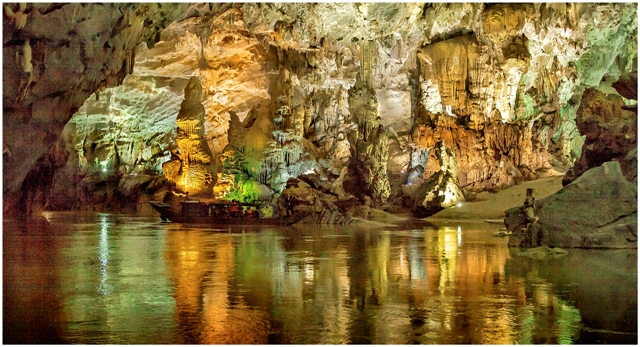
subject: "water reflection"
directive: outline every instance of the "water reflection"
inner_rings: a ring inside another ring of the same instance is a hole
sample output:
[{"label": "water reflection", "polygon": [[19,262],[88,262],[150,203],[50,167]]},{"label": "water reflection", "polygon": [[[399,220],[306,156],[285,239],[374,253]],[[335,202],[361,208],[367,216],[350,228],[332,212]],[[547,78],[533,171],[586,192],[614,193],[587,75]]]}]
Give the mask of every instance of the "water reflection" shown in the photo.
[{"label": "water reflection", "polygon": [[108,268],[109,254],[109,243],[108,236],[109,226],[108,215],[105,214],[100,216],[100,234],[98,248],[98,259],[101,265],[100,272],[101,273],[100,280],[100,284],[97,289],[100,294],[104,295],[108,295],[111,293],[112,289],[111,285],[107,284],[107,281],[109,277],[107,272]]},{"label": "water reflection", "polygon": [[[54,234],[53,240],[62,240],[47,250],[58,266],[37,265],[41,270],[54,273],[52,295],[61,299],[52,302],[65,319],[51,320],[65,340],[74,343],[147,343],[266,344],[270,343],[325,344],[370,343],[381,344],[509,344],[599,342],[633,343],[637,338],[635,324],[615,322],[632,319],[637,325],[637,251],[571,251],[567,257],[546,261],[511,256],[506,239],[494,238],[486,225],[457,225],[401,230],[342,228],[204,229],[103,214],[89,223],[57,221],[65,232]],[[13,250],[5,256],[5,284],[5,304],[16,307],[16,293],[6,291],[15,287],[20,254]],[[19,234],[9,237],[14,243],[25,239]],[[24,243],[19,246],[34,249],[33,243]],[[31,293],[19,291],[18,296],[31,297]],[[32,297],[27,307],[37,307]],[[4,314],[11,321],[20,317]],[[5,319],[4,328],[14,329]]]}]

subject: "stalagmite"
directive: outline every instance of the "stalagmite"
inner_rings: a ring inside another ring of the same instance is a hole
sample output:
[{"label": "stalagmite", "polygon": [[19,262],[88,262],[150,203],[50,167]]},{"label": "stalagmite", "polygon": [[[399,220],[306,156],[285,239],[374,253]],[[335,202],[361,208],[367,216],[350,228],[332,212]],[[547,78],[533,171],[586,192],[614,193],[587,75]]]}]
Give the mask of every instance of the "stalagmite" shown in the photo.
[{"label": "stalagmite", "polygon": [[[255,183],[280,195],[290,177],[312,176],[332,186],[342,199],[371,200],[372,206],[408,212],[427,197],[414,195],[418,187],[432,179],[443,184],[436,196],[468,195],[505,188],[518,183],[563,172],[580,156],[583,139],[576,121],[583,93],[591,86],[611,95],[617,92],[610,86],[619,76],[634,69],[637,53],[636,7],[626,4],[555,5],[539,4],[463,4],[428,6],[421,4],[244,4],[193,5],[113,4],[63,5],[5,4],[4,114],[7,121],[4,141],[13,154],[5,159],[7,206],[17,206],[29,196],[62,196],[76,174],[85,175],[106,165],[114,181],[138,174],[173,178],[139,195],[142,200],[162,190],[176,189],[199,182],[221,180],[211,193],[232,195]],[[189,107],[204,109],[202,119],[178,117],[179,107],[192,76],[201,79],[203,97]],[[40,165],[57,178],[52,189],[47,183],[23,189],[26,175],[36,176]],[[73,119],[64,138],[68,152],[52,149],[69,119]],[[59,23],[60,30],[48,30],[44,23]],[[625,98],[623,110],[633,110],[634,103]],[[79,199],[75,192],[68,197],[72,202]],[[47,139],[41,146],[35,138]]]}]

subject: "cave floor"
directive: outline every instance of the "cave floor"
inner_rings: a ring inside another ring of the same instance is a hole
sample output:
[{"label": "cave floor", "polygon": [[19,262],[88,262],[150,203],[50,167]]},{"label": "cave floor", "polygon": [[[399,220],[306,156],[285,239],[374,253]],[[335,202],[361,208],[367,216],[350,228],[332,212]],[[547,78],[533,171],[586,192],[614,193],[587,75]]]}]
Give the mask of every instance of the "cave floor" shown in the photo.
[{"label": "cave floor", "polygon": [[494,193],[485,192],[478,194],[475,201],[461,203],[461,205],[447,208],[425,219],[428,221],[453,220],[484,220],[503,219],[505,210],[522,205],[526,196],[526,191],[529,187],[534,189],[534,195],[537,200],[544,198],[562,189],[562,181],[563,175],[557,175],[532,181],[525,182]]}]

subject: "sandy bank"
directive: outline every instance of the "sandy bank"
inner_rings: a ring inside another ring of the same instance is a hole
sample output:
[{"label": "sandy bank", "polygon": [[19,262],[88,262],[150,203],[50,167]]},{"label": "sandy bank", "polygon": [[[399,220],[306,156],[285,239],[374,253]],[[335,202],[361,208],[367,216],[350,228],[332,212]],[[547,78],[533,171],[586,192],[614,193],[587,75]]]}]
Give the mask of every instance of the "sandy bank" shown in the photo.
[{"label": "sandy bank", "polygon": [[534,195],[536,199],[541,199],[554,193],[562,188],[562,175],[560,175],[522,183],[508,188],[495,193],[484,192],[477,195],[477,199],[472,202],[464,202],[459,206],[450,207],[431,216],[425,219],[427,221],[450,220],[500,220],[504,218],[504,211],[510,208],[522,205],[525,199],[527,188],[534,188]]}]

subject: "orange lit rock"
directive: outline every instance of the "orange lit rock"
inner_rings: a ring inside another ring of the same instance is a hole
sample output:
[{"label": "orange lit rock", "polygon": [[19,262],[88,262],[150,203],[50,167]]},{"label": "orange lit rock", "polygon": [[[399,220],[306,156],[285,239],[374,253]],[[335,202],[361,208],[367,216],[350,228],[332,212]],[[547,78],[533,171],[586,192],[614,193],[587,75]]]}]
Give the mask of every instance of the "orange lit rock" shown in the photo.
[{"label": "orange lit rock", "polygon": [[212,155],[204,136],[204,124],[205,110],[202,104],[202,88],[199,77],[192,77],[185,88],[185,98],[182,104],[176,120],[178,128],[176,138],[177,149],[173,154],[178,158],[164,164],[163,169],[167,178],[175,183],[177,188],[192,195],[201,193],[212,194],[211,188],[215,182],[215,167]]}]

